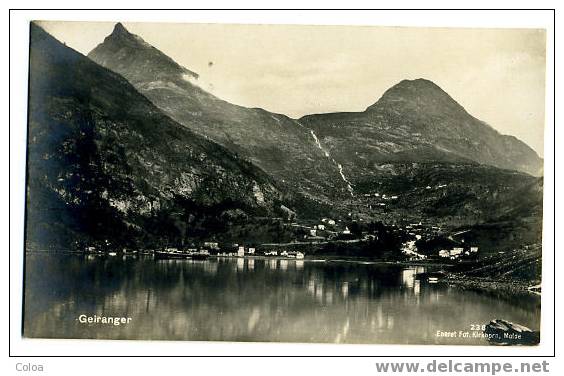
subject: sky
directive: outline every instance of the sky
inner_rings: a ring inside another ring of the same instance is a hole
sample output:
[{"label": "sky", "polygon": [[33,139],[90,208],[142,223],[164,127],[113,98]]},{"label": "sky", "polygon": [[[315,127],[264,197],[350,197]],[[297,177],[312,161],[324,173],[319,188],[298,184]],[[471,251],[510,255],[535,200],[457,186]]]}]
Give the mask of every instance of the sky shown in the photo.
[{"label": "sky", "polygon": [[[545,31],[538,29],[476,29],[357,26],[256,25],[156,23],[122,23],[129,31],[138,35],[185,67],[199,74],[200,85],[215,95],[229,102],[249,107],[259,107],[295,118],[308,114],[344,111],[362,111],[380,98],[386,90],[404,79],[426,78],[436,83],[475,117],[486,122],[501,133],[517,136],[543,157],[545,81]],[[56,38],[85,55],[113,31],[114,23],[102,22],[66,22],[46,21],[38,23]]]}]

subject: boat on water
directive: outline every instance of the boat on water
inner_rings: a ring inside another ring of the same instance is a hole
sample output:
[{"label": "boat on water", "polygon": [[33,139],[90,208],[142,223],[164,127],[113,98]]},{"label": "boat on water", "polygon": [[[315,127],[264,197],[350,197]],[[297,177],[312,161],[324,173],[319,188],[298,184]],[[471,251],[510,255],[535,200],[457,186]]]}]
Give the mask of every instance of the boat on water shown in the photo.
[{"label": "boat on water", "polygon": [[157,250],[154,252],[155,258],[160,259],[186,259],[203,260],[207,259],[210,255],[207,250],[194,251],[196,250],[179,250],[176,248],[167,248],[163,250]]},{"label": "boat on water", "polygon": [[185,259],[189,257],[188,253],[183,252],[179,250],[176,248],[166,248],[163,250],[155,250],[154,254],[156,259]]}]

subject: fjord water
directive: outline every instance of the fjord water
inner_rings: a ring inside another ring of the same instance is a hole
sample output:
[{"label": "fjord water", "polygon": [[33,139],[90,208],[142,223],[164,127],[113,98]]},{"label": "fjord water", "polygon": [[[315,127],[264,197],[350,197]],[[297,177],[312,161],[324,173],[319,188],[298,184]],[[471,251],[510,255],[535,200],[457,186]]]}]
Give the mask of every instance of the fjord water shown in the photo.
[{"label": "fjord water", "polygon": [[[484,338],[437,337],[437,331],[469,331],[472,325],[487,324],[491,319],[502,318],[539,331],[540,319],[540,302],[538,298],[508,297],[501,298],[417,280],[415,274],[426,271],[425,267],[356,262],[270,259],[258,258],[221,258],[202,261],[190,260],[156,260],[146,257],[115,257],[54,253],[27,253],[26,260],[24,335],[28,337],[61,338],[257,341],[357,343],[464,344],[488,344]],[[79,322],[79,315],[94,316],[131,317],[130,323],[117,326],[104,324],[84,324]]]}]

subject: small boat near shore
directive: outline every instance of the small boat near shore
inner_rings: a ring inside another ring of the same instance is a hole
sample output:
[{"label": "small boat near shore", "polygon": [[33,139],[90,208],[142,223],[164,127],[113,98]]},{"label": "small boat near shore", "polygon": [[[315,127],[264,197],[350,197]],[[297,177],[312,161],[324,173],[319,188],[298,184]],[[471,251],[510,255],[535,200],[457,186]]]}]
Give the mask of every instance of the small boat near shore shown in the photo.
[{"label": "small boat near shore", "polygon": [[179,250],[176,248],[167,248],[164,250],[156,250],[154,253],[156,259],[183,259],[204,260],[210,256],[208,250],[192,251]]},{"label": "small boat near shore", "polygon": [[155,250],[154,254],[156,259],[184,259],[188,258],[188,253],[187,253],[180,251],[176,248],[166,248],[163,250]]}]

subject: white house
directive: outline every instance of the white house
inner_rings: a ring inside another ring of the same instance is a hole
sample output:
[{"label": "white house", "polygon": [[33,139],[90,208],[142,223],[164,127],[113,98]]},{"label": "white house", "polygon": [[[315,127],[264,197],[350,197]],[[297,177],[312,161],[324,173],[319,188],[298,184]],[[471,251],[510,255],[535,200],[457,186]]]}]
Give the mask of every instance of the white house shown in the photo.
[{"label": "white house", "polygon": [[462,247],[454,247],[450,252],[450,256],[458,256],[462,254],[464,250]]},{"label": "white house", "polygon": [[441,257],[446,258],[450,256],[450,252],[448,250],[444,250],[444,249],[439,251],[439,257]]},{"label": "white house", "polygon": [[237,256],[239,257],[243,257],[245,253],[245,248],[244,246],[240,246],[238,247]]}]

